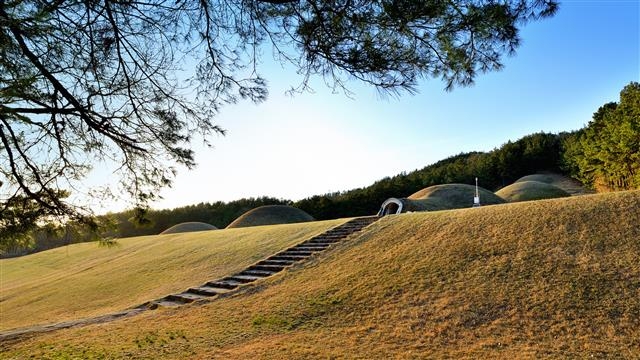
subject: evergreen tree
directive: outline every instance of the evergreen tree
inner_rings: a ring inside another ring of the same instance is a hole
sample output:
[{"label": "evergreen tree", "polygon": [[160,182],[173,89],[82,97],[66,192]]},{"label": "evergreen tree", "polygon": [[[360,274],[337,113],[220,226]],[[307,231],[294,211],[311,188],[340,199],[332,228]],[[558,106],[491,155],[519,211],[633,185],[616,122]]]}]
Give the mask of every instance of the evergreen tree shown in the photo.
[{"label": "evergreen tree", "polygon": [[586,184],[599,190],[622,190],[640,188],[640,83],[632,82],[621,91],[619,103],[608,103],[599,108],[594,114],[592,119],[586,127],[565,141],[566,151],[564,155],[565,164],[575,176]]}]

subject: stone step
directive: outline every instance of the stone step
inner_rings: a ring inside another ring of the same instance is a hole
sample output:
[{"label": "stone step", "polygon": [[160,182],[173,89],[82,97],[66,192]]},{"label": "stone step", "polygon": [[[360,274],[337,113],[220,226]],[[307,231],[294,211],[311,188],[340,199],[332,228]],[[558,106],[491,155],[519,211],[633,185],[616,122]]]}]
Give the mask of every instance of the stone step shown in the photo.
[{"label": "stone step", "polygon": [[281,253],[279,253],[267,259],[267,260],[271,261],[273,260],[278,261],[283,260],[288,261],[292,261],[296,262],[308,258],[308,256],[290,255],[285,255]]},{"label": "stone step", "polygon": [[260,264],[253,265],[248,268],[248,270],[271,271],[269,272],[275,273],[283,270],[285,266],[281,265],[262,264],[258,263]]},{"label": "stone step", "polygon": [[334,244],[336,242],[330,242],[332,243],[326,242],[312,242],[308,241],[302,244],[301,245],[301,246],[308,247],[314,247],[320,249],[325,249]]},{"label": "stone step", "polygon": [[264,277],[261,276],[245,275],[244,275],[240,273],[227,278],[226,279],[247,283],[253,282]]},{"label": "stone step", "polygon": [[152,309],[159,306],[164,307],[174,307],[181,306],[185,304],[184,302],[173,301],[164,299],[159,299],[161,300],[156,300],[150,303],[152,305]]},{"label": "stone step", "polygon": [[375,221],[371,221],[367,220],[368,221],[360,221],[346,224],[342,227],[336,229],[345,230],[356,229],[360,229],[369,225],[373,223]]},{"label": "stone step", "polygon": [[321,251],[325,249],[324,247],[317,247],[309,246],[299,245],[294,247],[289,249],[289,250],[305,252],[317,252]]},{"label": "stone step", "polygon": [[336,242],[341,240],[343,238],[331,238],[319,237],[317,238],[313,238],[307,241],[309,243],[317,243],[328,244],[332,244]]},{"label": "stone step", "polygon": [[291,265],[296,261],[292,260],[280,260],[266,259],[268,260],[263,260],[257,263],[257,265],[276,266],[281,266],[285,267]]},{"label": "stone step", "polygon": [[314,253],[310,251],[303,251],[291,250],[287,250],[285,251],[280,253],[277,255],[292,256],[290,255],[297,256],[301,256],[308,257],[312,255]]},{"label": "stone step", "polygon": [[375,221],[365,221],[367,222],[363,222],[359,223],[353,225],[356,225],[352,228],[358,228],[356,229],[360,230],[372,224]]},{"label": "stone step", "polygon": [[278,256],[294,256],[306,258],[313,254],[315,252],[307,251],[287,250],[276,254]]},{"label": "stone step", "polygon": [[243,284],[245,284],[243,282],[229,281],[222,280],[207,282],[204,286],[215,288],[225,289],[230,290],[234,289]]},{"label": "stone step", "polygon": [[[341,229],[337,232],[334,234],[349,234],[360,231],[365,227],[371,224],[361,224],[363,225],[353,226],[346,228]],[[333,234],[332,230],[328,232],[328,234]]]},{"label": "stone step", "polygon": [[340,239],[340,237],[328,237],[323,235],[319,235],[308,240],[306,241],[321,240],[329,242],[334,242],[338,239]]},{"label": "stone step", "polygon": [[373,222],[379,219],[381,217],[374,215],[372,216],[364,216],[352,219],[347,223],[360,222]]},{"label": "stone step", "polygon": [[245,270],[240,273],[237,275],[244,276],[263,277],[268,277],[272,275],[277,272],[272,271],[252,270]]},{"label": "stone step", "polygon": [[340,239],[348,236],[352,234],[354,232],[349,232],[351,233],[337,234],[333,234],[329,233],[321,235],[322,238],[329,239]]},{"label": "stone step", "polygon": [[351,220],[351,221],[344,224],[343,225],[341,228],[351,228],[360,227],[368,225],[372,223],[372,221],[368,220]]},{"label": "stone step", "polygon": [[209,296],[205,296],[197,294],[186,292],[182,293],[169,295],[164,299],[170,301],[186,303],[190,303],[194,301],[201,300],[206,298]]},{"label": "stone step", "polygon": [[187,292],[199,295],[206,296],[210,297],[225,293],[231,290],[214,287],[205,286],[201,286],[199,287],[190,288]]},{"label": "stone step", "polygon": [[352,231],[346,231],[334,232],[330,231],[322,235],[325,237],[329,238],[333,238],[344,237],[349,235],[359,230],[356,230]]},{"label": "stone step", "polygon": [[320,249],[323,249],[331,245],[333,243],[317,243],[319,242],[313,243],[308,240],[309,241],[306,241],[297,245],[297,246],[312,247]]}]

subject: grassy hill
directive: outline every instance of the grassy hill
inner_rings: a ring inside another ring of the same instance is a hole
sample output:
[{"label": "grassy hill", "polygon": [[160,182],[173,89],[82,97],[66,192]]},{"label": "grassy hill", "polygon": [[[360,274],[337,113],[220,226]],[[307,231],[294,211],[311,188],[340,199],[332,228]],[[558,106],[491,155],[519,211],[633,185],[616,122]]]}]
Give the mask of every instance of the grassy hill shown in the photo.
[{"label": "grassy hill", "polygon": [[180,223],[170,227],[160,233],[160,235],[180,233],[215,230],[218,229],[214,226],[206,223],[198,222],[183,222],[185,223]]},{"label": "grassy hill", "polygon": [[524,176],[519,179],[514,183],[529,181],[536,181],[552,185],[557,187],[563,190],[572,195],[581,195],[585,194],[594,193],[594,191],[587,189],[583,184],[576,180],[566,176],[555,173],[546,172],[542,173]]},{"label": "grassy hill", "polygon": [[291,206],[281,205],[266,205],[251,210],[243,214],[226,227],[229,228],[239,228],[257,226],[279,224],[287,224],[314,221],[314,218],[304,211]]},{"label": "grassy hill", "polygon": [[[411,201],[421,203],[422,209],[431,211],[464,208],[471,207],[476,191],[476,187],[468,184],[444,184],[431,186],[414,193],[407,198]],[[495,194],[483,188],[478,188],[480,198],[483,205],[488,205],[501,204],[505,202],[504,200]]]},{"label": "grassy hill", "polygon": [[156,311],[107,324],[59,331],[1,345],[6,358],[162,358],[189,359],[322,358],[402,359],[423,358],[640,358],[640,192],[635,191],[500,205],[469,209],[388,216],[377,222],[361,238],[341,244],[317,261],[278,274],[235,295],[202,305]]},{"label": "grassy hill", "polygon": [[97,243],[82,243],[54,249],[18,258],[0,260],[0,330],[57,322],[104,314],[125,309],[201,283],[228,275],[274,253],[339,224],[345,220],[334,220],[295,225],[265,226],[249,229],[234,229],[172,234],[121,239],[117,241],[118,246],[109,248],[98,247]]},{"label": "grassy hill", "polygon": [[538,181],[528,180],[526,181],[519,181],[515,183],[498,190],[495,194],[509,202],[527,201],[558,198],[570,196],[570,194],[564,190],[548,183]]}]

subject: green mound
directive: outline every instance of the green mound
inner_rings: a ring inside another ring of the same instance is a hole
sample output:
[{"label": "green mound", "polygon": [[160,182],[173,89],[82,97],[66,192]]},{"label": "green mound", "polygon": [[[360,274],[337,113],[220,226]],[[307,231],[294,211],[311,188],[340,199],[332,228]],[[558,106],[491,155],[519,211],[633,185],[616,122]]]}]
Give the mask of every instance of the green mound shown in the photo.
[{"label": "green mound", "polygon": [[254,226],[297,223],[316,220],[310,215],[304,211],[294,207],[283,205],[266,205],[250,210],[239,217],[226,227],[229,228],[238,228]]},{"label": "green mound", "polygon": [[571,196],[570,194],[558,187],[545,182],[535,181],[518,181],[518,182],[503,188],[496,192],[497,195],[509,202],[527,201],[565,197]]},{"label": "green mound", "polygon": [[[406,199],[407,211],[431,211],[453,209],[472,207],[475,194],[475,186],[464,184],[444,184],[429,187],[421,190],[413,194]],[[489,205],[506,203],[505,201],[493,193],[485,189],[478,187],[481,205]]]},{"label": "green mound", "polygon": [[206,223],[198,222],[185,222],[173,226],[167,229],[160,233],[161,235],[166,234],[171,234],[180,233],[202,231],[214,230],[218,229],[214,226]]},{"label": "green mound", "polygon": [[515,181],[515,183],[530,181],[535,181],[552,185],[565,191],[570,195],[580,195],[590,193],[580,182],[576,180],[563,175],[558,174],[554,173],[541,173],[539,174],[534,174],[525,176]]},{"label": "green mound", "polygon": [[517,180],[515,182],[535,181],[544,183],[549,184],[553,184],[556,179],[556,177],[550,174],[534,174],[530,175],[524,176]]}]

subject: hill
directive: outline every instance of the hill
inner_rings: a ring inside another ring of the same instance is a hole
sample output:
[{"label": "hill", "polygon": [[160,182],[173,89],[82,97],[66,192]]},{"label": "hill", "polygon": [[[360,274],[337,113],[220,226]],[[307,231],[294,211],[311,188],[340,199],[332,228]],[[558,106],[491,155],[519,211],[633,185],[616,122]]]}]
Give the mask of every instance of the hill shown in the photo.
[{"label": "hill", "polygon": [[279,251],[339,224],[345,220],[335,220],[296,225],[265,226],[258,228],[221,230],[192,233],[182,233],[119,239],[116,247],[98,247],[96,242],[75,244],[17,258],[0,260],[0,330],[30,326],[94,316],[125,309],[168,294],[183,290],[187,287],[221,277],[242,269],[258,260]]},{"label": "hill", "polygon": [[179,233],[190,232],[205,231],[214,230],[218,229],[214,226],[206,223],[198,222],[185,222],[174,225],[160,233],[161,235]]},{"label": "hill", "polygon": [[240,359],[273,358],[569,358],[640,358],[640,232],[640,191],[591,195],[468,209],[398,215],[383,218],[357,239],[340,245],[316,261],[283,272],[236,295],[205,304],[157,311],[107,324],[61,331],[1,345],[5,357],[74,358],[229,358]]},{"label": "hill", "polygon": [[529,180],[522,181],[519,181],[503,188],[496,192],[497,195],[509,202],[527,201],[536,200],[557,198],[570,196],[570,194],[560,188],[544,182]]},{"label": "hill", "polygon": [[530,181],[536,181],[552,185],[557,187],[565,191],[571,195],[581,195],[589,193],[594,193],[594,191],[586,188],[583,184],[576,180],[566,176],[554,173],[545,172],[545,173],[534,174],[525,176],[515,181],[517,182]]},{"label": "hill", "polygon": [[[471,207],[476,190],[475,186],[464,184],[444,184],[429,187],[416,192],[408,197],[408,199],[422,202],[428,210],[439,210],[463,208]],[[483,205],[503,204],[505,201],[489,191],[479,187],[478,192]]]},{"label": "hill", "polygon": [[304,211],[291,206],[281,205],[266,205],[251,210],[243,214],[226,227],[229,228],[236,228],[256,226],[280,224],[298,223],[303,222],[314,221],[314,218]]}]

